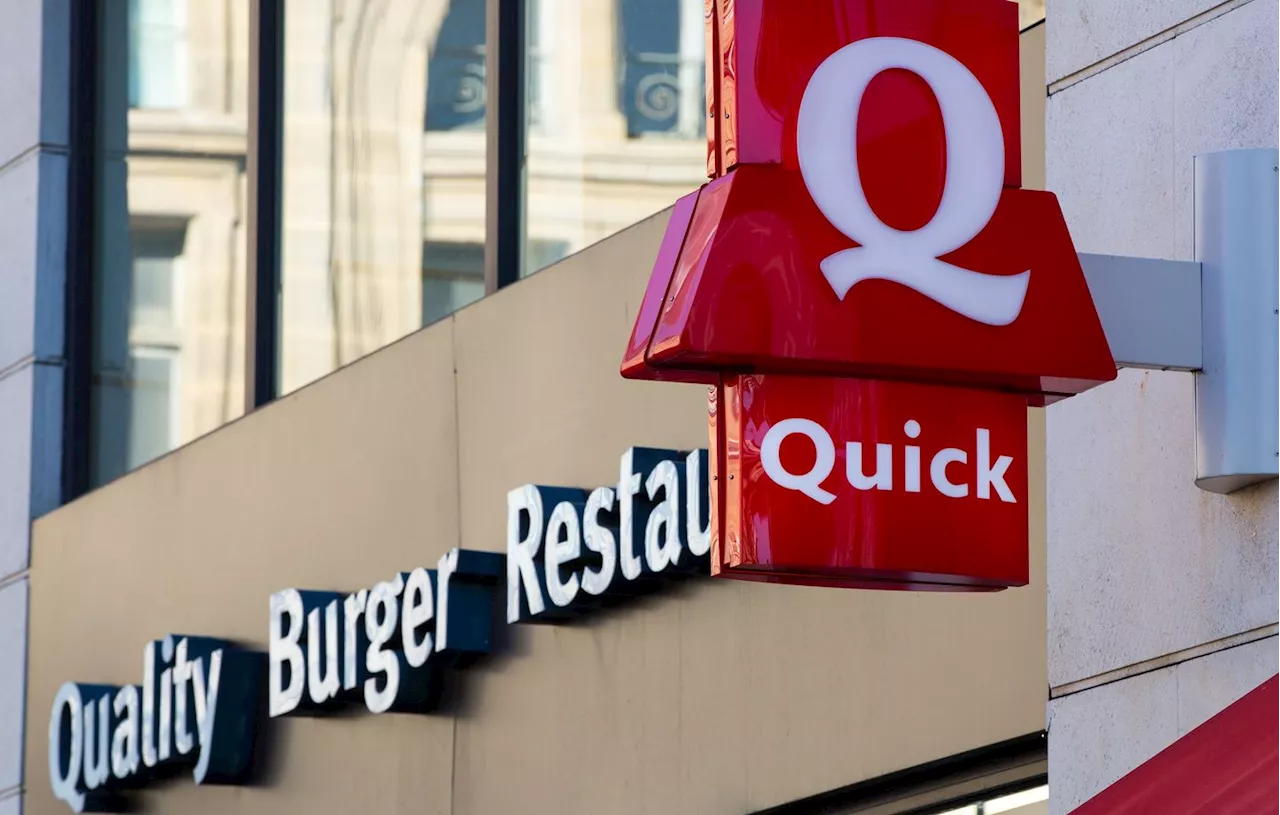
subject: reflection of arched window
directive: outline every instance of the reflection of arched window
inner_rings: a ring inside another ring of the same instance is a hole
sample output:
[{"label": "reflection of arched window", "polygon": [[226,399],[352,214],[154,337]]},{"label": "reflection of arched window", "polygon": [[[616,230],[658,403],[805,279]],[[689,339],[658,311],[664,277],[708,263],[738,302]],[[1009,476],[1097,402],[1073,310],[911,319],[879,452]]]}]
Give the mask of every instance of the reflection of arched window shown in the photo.
[{"label": "reflection of arched window", "polygon": [[687,138],[700,138],[705,131],[704,0],[619,0],[618,20],[623,48],[619,105],[626,117],[628,136],[635,137],[652,134],[664,134]]},{"label": "reflection of arched window", "polygon": [[177,109],[187,106],[187,0],[129,0],[129,57],[128,90],[130,107]]},{"label": "reflection of arched window", "polygon": [[434,45],[429,62],[425,130],[440,131],[471,127],[483,127],[486,102],[485,79],[485,0],[449,0],[449,8]]}]

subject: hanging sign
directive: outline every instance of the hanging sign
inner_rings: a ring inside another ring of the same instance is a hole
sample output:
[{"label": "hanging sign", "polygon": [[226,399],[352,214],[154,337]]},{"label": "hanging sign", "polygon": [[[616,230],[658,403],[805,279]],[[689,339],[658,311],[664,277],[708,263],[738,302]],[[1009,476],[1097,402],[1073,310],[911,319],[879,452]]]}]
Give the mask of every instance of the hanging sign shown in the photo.
[{"label": "hanging sign", "polygon": [[709,184],[675,204],[624,358],[621,373],[627,378],[707,383],[711,387],[712,573],[724,577],[858,587],[988,590],[1027,583],[1026,407],[1045,405],[1115,378],[1115,367],[1057,200],[1051,193],[1021,189],[1017,6],[1004,0],[823,0],[811,3],[708,0]]}]

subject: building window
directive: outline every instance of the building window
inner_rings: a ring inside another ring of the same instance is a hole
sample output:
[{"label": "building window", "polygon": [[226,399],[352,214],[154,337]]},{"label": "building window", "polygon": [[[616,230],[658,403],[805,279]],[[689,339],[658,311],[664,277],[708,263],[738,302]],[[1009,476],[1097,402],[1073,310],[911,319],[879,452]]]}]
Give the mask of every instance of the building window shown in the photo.
[{"label": "building window", "polygon": [[248,117],[246,104],[249,0],[98,0],[94,181],[93,342],[89,397],[91,438],[87,467],[89,485],[99,485],[226,423],[244,412],[246,263],[245,180]]},{"label": "building window", "polygon": [[485,0],[450,0],[448,12],[435,39],[428,65],[427,78],[426,131],[444,131],[465,128],[483,130],[487,100],[485,62]]},{"label": "building window", "polygon": [[187,102],[188,59],[187,0],[128,0],[129,30],[129,71],[128,90],[130,107],[173,109],[183,108]]},{"label": "building window", "polygon": [[484,245],[480,243],[429,242],[424,246],[423,257],[422,305],[422,321],[424,325],[435,322],[483,296],[484,292],[483,267]]},{"label": "building window", "polygon": [[706,146],[703,134],[704,68],[703,0],[601,0],[594,2],[539,0],[525,4],[525,158],[522,275],[530,274],[655,213],[704,183]]},{"label": "building window", "polygon": [[486,101],[483,87],[485,0],[319,0],[287,3],[284,29],[283,126],[279,393],[287,393],[396,340],[483,294],[483,252],[448,253],[441,273],[425,248],[463,244],[485,244]]},{"label": "building window", "polygon": [[702,139],[705,133],[705,65],[704,4],[699,0],[620,0],[619,25],[624,52],[619,103],[626,117],[628,137],[667,135],[688,139]]},{"label": "building window", "polygon": [[1049,815],[1049,786],[1042,785],[1033,788],[1012,793],[996,796],[957,808],[948,809],[936,815],[997,815],[1004,813],[1011,815]]}]

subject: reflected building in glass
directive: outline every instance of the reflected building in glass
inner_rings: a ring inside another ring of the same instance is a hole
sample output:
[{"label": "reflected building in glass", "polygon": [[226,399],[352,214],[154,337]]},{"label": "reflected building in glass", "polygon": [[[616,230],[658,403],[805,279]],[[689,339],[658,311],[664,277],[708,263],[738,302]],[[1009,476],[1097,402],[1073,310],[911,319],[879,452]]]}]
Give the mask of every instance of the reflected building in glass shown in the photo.
[{"label": "reflected building in glass", "polygon": [[[484,295],[486,153],[485,0],[313,0],[287,4],[284,30],[280,391],[285,394],[452,312]],[[101,0],[100,160],[94,477],[98,484],[242,415],[244,399],[249,12],[249,0]],[[526,10],[526,145],[523,274],[531,273],[661,210],[705,181],[703,0],[530,0]]]},{"label": "reflected building in glass", "polygon": [[98,7],[99,81],[96,261],[92,476],[100,484],[241,415],[244,407],[246,216],[246,177],[249,3],[245,0],[102,0]]}]

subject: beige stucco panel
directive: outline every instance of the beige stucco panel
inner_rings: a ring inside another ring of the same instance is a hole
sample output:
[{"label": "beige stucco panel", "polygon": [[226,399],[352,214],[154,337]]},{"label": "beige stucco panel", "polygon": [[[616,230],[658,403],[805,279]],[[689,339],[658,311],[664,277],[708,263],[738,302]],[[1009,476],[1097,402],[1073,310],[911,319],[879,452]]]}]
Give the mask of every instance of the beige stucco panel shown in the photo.
[{"label": "beige stucco panel", "polygon": [[509,490],[527,483],[590,487],[617,482],[619,457],[629,446],[656,446],[680,449],[707,448],[706,387],[696,385],[626,381],[617,371],[668,219],[665,211],[569,259],[553,269],[490,297],[455,315],[462,533],[466,548],[505,549],[505,499]]}]

